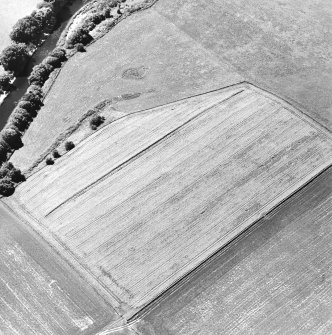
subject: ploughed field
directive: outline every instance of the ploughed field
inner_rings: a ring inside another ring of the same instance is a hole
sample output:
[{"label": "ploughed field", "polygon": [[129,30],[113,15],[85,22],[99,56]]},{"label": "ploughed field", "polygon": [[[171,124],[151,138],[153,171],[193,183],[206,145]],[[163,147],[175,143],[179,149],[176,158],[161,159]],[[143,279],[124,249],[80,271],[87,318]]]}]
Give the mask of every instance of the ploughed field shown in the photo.
[{"label": "ploughed field", "polygon": [[144,315],[138,328],[143,335],[186,335],[193,334],[216,335],[278,334],[289,335],[324,335],[332,333],[332,219],[332,168],[330,168],[256,224],[232,243],[209,262],[203,266],[172,292],[167,294]]},{"label": "ploughed field", "polygon": [[245,229],[329,165],[332,161],[332,145],[331,136],[315,122],[275,97],[248,85],[237,85],[229,88],[197,96],[152,109],[131,114],[108,125],[81,143],[68,154],[33,175],[17,189],[15,197],[39,222],[45,229],[50,231],[71,251],[72,255],[106,287],[122,305],[122,309],[130,315],[141,308],[214,253]]},{"label": "ploughed field", "polygon": [[114,310],[109,306],[79,279],[74,271],[66,266],[41,240],[34,237],[22,227],[20,222],[6,211],[3,206],[0,206],[0,319],[0,334],[9,335],[44,335],[93,334],[106,324],[118,317]]}]

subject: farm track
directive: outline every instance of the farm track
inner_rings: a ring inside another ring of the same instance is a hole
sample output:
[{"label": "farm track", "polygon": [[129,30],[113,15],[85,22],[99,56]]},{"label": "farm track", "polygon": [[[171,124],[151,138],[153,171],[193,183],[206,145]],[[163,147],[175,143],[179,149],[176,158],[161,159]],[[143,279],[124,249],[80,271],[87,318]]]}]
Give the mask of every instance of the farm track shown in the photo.
[{"label": "farm track", "polygon": [[[18,190],[16,198],[26,206],[29,212],[34,213],[45,229],[51,231],[100,282],[124,303],[131,306],[125,315],[130,317],[176,281],[184,276],[240,233],[322,171],[331,163],[331,134],[287,104],[250,85],[243,84],[225,91],[220,90],[129,116],[102,129],[83,142],[53,167],[45,168],[28,179]],[[231,199],[240,199],[235,204]],[[182,246],[181,251],[175,246]]]}]

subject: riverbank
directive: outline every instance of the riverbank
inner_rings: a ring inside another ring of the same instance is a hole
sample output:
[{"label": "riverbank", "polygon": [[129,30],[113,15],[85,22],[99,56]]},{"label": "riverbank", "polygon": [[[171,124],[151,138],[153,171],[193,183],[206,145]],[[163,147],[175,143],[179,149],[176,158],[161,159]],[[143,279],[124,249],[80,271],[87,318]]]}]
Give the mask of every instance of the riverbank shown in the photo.
[{"label": "riverbank", "polygon": [[42,45],[37,48],[27,65],[23,75],[16,78],[13,85],[17,88],[11,92],[4,97],[0,101],[0,130],[3,129],[10,115],[16,106],[21,97],[24,95],[29,85],[28,81],[28,77],[32,70],[32,68],[42,62],[45,57],[57,46],[57,43],[62,33],[66,27],[72,16],[84,5],[82,0],[76,0],[68,7],[63,9],[61,13],[61,20],[58,25],[57,29],[51,34],[48,37],[43,43]]}]

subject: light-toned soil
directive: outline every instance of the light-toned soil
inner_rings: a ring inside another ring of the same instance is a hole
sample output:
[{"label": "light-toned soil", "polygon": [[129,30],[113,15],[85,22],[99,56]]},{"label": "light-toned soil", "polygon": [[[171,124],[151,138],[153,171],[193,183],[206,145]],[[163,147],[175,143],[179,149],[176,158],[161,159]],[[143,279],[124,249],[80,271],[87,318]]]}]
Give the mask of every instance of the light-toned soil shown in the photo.
[{"label": "light-toned soil", "polygon": [[30,232],[23,227],[22,222],[9,213],[1,203],[0,208],[0,322],[0,333],[4,335],[58,335],[79,334],[86,335],[95,333],[109,322],[116,319],[118,315],[79,278],[76,273],[60,260],[58,256],[36,236],[32,236]]},{"label": "light-toned soil", "polygon": [[306,187],[256,224],[246,235],[234,241],[207,264],[180,285],[170,294],[165,295],[143,319],[139,328],[144,335],[246,335],[250,334],[261,335],[272,334],[295,335],[324,335],[332,333],[332,219],[332,167]]},{"label": "light-toned soil", "polygon": [[224,245],[332,162],[332,144],[330,134],[300,113],[278,99],[248,85],[241,85],[210,93],[125,117],[105,127],[81,143],[68,154],[57,161],[55,165],[46,167],[31,177],[16,190],[15,198],[37,219],[46,230],[50,231],[67,246],[75,258],[105,285],[129,309],[129,314],[140,308]]}]

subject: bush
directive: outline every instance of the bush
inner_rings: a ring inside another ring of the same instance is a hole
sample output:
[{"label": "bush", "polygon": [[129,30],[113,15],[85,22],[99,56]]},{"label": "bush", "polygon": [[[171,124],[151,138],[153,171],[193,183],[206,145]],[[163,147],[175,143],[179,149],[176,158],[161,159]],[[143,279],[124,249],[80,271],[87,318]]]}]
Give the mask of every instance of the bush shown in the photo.
[{"label": "bush", "polygon": [[21,101],[25,101],[30,103],[34,106],[35,110],[39,110],[42,105],[43,107],[43,104],[39,95],[34,92],[27,92],[22,96]]},{"label": "bush", "polygon": [[10,37],[14,42],[19,43],[25,43],[27,44],[32,43],[37,44],[40,38],[42,30],[42,23],[32,16],[27,16],[20,19],[18,20],[14,26],[10,34]]},{"label": "bush", "polygon": [[52,65],[46,63],[42,63],[40,64],[35,66],[32,71],[28,79],[29,84],[35,84],[33,85],[43,86],[43,85],[49,77],[50,73],[52,72],[54,68]]},{"label": "bush", "polygon": [[6,145],[4,141],[1,141],[0,146],[0,165],[7,160],[7,155],[10,149],[9,148],[7,144]]},{"label": "bush", "polygon": [[23,175],[20,169],[13,168],[13,169],[9,171],[8,176],[13,182],[18,183],[22,182],[26,180],[25,176]]},{"label": "bush", "polygon": [[43,64],[48,64],[52,66],[54,68],[59,68],[61,66],[61,62],[60,59],[52,56],[50,56],[46,57],[43,61]]},{"label": "bush", "polygon": [[59,150],[54,149],[56,150],[53,150],[52,154],[55,159],[61,157],[58,151]]},{"label": "bush", "polygon": [[94,14],[91,18],[92,22],[97,25],[102,22],[105,18],[105,16],[101,14]]},{"label": "bush", "polygon": [[10,127],[6,128],[1,132],[2,136],[2,138],[9,146],[11,148],[14,150],[16,150],[22,147],[23,145],[21,138],[21,133],[14,129],[15,128],[8,128]]},{"label": "bush", "polygon": [[25,131],[29,128],[30,122],[26,117],[17,115],[12,117],[11,116],[9,123],[9,127],[13,128],[13,127],[17,128],[20,132],[24,132]]},{"label": "bush", "polygon": [[9,172],[14,169],[14,167],[12,163],[10,162],[6,162],[1,166],[0,171],[0,179],[3,179],[8,176]]},{"label": "bush", "polygon": [[7,197],[10,196],[14,193],[15,189],[13,182],[5,178],[5,179],[0,180],[0,195]]},{"label": "bush", "polygon": [[84,45],[88,44],[92,39],[91,34],[90,36],[87,29],[80,28],[75,31],[72,34],[68,39],[67,42],[67,44],[71,44],[75,45],[79,43],[81,43]]},{"label": "bush", "polygon": [[1,167],[0,172],[0,179],[4,179],[5,178],[14,182],[17,183],[24,181],[25,179],[24,175],[22,174],[20,169],[16,169],[11,162],[7,162]]},{"label": "bush", "polygon": [[55,13],[53,11],[50,7],[44,7],[37,11],[35,11],[30,15],[32,16],[38,21],[39,21],[42,28],[44,32],[48,33],[52,32],[55,27],[57,22]]},{"label": "bush", "polygon": [[76,43],[76,50],[80,52],[85,52],[86,50],[83,44],[82,43],[78,43],[77,45]]},{"label": "bush", "polygon": [[111,10],[109,9],[108,8],[105,12],[105,18],[112,18],[113,17],[111,13]]},{"label": "bush", "polygon": [[60,11],[65,4],[68,3],[68,0],[43,0],[41,3],[37,4],[37,8],[48,8],[50,9],[56,14]]},{"label": "bush", "polygon": [[97,25],[93,22],[94,21],[89,19],[89,18],[90,17],[86,18],[81,27],[83,30],[89,32],[93,30],[96,26]]},{"label": "bush", "polygon": [[49,165],[53,165],[54,164],[54,160],[50,157],[47,157],[46,160],[46,164]]},{"label": "bush", "polygon": [[72,150],[75,146],[75,144],[71,141],[66,141],[65,143],[65,147],[66,151],[68,151]]},{"label": "bush", "polygon": [[19,102],[17,107],[20,109],[24,109],[25,110],[33,117],[35,117],[37,115],[37,111],[35,107],[31,102],[22,100],[22,101]]},{"label": "bush", "polygon": [[11,82],[12,78],[12,76],[7,73],[0,75],[0,95],[2,90],[2,92],[7,92],[11,90],[13,86],[12,86]]},{"label": "bush", "polygon": [[99,115],[95,115],[95,117],[94,115],[90,121],[90,126],[92,130],[96,130],[105,120],[105,118],[104,117]]},{"label": "bush", "polygon": [[64,49],[58,47],[56,48],[52,51],[50,52],[49,56],[58,58],[59,60],[63,62],[64,61],[68,58],[66,58],[66,53]]},{"label": "bush", "polygon": [[27,90],[27,93],[29,93],[40,99],[42,99],[43,95],[43,91],[40,86],[33,84],[29,86]]},{"label": "bush", "polygon": [[19,108],[19,107],[15,109],[10,118],[26,118],[28,122],[32,122],[33,121],[33,117],[35,117],[36,116],[32,113],[34,112],[29,112],[29,111],[23,108]]},{"label": "bush", "polygon": [[19,44],[13,44],[9,46],[3,50],[0,56],[0,62],[6,71],[10,71],[14,72],[15,76],[19,75],[24,69],[27,62],[29,58],[29,55],[28,50],[25,44],[21,43]]}]

